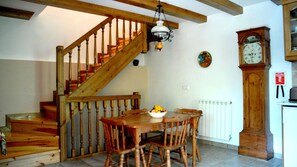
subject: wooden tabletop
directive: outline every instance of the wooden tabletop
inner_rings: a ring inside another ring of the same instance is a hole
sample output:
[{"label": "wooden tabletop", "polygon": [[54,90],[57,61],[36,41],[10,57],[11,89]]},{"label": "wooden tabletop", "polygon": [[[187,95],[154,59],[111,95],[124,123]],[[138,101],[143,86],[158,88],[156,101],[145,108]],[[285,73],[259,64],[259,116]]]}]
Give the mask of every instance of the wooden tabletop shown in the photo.
[{"label": "wooden tabletop", "polygon": [[158,124],[162,122],[163,118],[168,117],[176,117],[185,118],[190,116],[183,114],[182,114],[171,112],[167,112],[165,116],[161,118],[155,118],[151,117],[148,113],[144,114],[133,115],[129,116],[121,117],[121,119],[124,119],[126,121],[127,125],[127,127],[134,128],[136,128],[142,126],[147,126],[149,125]]}]

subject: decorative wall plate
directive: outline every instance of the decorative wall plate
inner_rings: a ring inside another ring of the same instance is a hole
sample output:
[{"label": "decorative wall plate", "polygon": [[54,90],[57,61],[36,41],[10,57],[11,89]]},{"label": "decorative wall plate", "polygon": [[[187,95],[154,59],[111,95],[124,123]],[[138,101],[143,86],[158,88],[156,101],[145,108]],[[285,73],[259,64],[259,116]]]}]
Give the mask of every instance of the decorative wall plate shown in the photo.
[{"label": "decorative wall plate", "polygon": [[198,62],[200,66],[205,68],[209,66],[211,64],[212,60],[211,54],[210,53],[206,51],[203,51],[199,53],[198,58]]}]

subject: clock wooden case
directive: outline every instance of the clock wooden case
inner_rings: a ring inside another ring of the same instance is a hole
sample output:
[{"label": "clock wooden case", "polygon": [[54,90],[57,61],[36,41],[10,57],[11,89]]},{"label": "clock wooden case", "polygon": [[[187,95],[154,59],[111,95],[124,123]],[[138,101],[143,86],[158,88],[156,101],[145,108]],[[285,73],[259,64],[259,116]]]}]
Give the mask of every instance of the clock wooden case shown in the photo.
[{"label": "clock wooden case", "polygon": [[238,151],[239,154],[246,155],[268,160],[274,156],[273,145],[273,136],[270,131],[269,116],[269,69],[271,65],[270,62],[270,44],[269,27],[260,27],[236,32],[238,35],[239,55],[239,67],[242,71],[243,77],[243,108],[244,112],[243,123],[243,129],[240,133],[240,141]]}]

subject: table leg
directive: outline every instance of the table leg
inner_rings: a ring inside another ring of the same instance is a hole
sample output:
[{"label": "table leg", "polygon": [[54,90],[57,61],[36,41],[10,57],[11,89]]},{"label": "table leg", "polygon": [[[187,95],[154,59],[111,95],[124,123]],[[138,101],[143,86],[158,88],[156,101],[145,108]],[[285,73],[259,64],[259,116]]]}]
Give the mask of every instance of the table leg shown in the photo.
[{"label": "table leg", "polygon": [[192,124],[193,122],[192,128],[193,126],[192,131],[192,135],[193,133],[192,138],[192,167],[196,167],[196,149],[197,141],[196,137],[197,133],[196,134],[197,129],[197,125],[196,120],[197,122],[197,117],[193,117],[193,121]]},{"label": "table leg", "polygon": [[135,144],[135,167],[140,167],[140,153],[139,146],[141,139],[141,131],[138,129],[134,129],[133,139]]}]

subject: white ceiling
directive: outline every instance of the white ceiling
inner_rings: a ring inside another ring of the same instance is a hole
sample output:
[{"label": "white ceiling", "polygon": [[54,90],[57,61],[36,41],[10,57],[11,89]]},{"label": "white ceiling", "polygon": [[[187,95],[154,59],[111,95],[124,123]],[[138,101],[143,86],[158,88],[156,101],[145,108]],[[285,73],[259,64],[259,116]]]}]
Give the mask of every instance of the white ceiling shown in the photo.
[{"label": "white ceiling", "polygon": [[[190,10],[204,15],[209,16],[214,14],[223,13],[223,12],[219,10],[199,2],[195,0],[162,0],[160,1],[164,2]],[[80,1],[92,3],[99,5],[115,8],[123,10],[137,13],[153,17],[155,12],[145,9],[129,5],[114,1],[115,0],[82,0]],[[22,1],[20,0],[0,0],[0,6],[4,6],[14,8],[32,11],[37,15],[45,8],[45,6],[31,3]],[[244,7],[267,1],[271,1],[269,0],[230,0],[233,2],[243,7]],[[166,16],[168,20],[171,20],[177,22],[182,22],[183,20],[178,18],[167,15]],[[165,13],[166,15],[166,10]]]}]

